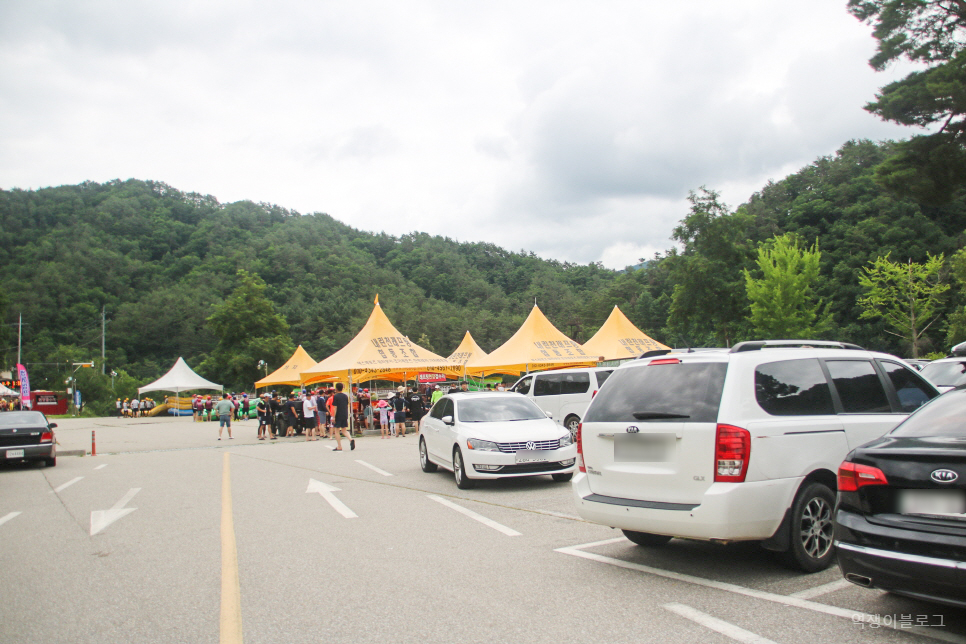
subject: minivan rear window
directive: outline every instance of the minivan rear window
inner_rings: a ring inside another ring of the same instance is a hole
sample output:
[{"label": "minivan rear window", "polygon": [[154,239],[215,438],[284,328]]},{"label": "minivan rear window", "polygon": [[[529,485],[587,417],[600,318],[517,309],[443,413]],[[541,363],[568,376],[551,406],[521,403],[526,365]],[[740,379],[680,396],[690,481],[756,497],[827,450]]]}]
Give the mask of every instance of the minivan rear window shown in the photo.
[{"label": "minivan rear window", "polygon": [[617,369],[608,378],[609,386],[600,390],[588,409],[584,422],[716,422],[724,383],[727,364],[723,362],[683,362],[676,363]]}]

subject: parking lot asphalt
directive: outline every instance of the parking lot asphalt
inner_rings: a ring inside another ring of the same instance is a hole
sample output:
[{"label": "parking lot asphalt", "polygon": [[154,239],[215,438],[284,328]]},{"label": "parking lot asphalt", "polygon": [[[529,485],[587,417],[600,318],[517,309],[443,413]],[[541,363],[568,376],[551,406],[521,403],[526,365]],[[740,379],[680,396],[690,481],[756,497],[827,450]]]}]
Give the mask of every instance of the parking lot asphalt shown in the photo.
[{"label": "parking lot asphalt", "polygon": [[56,468],[5,463],[0,471],[0,635],[1,642],[649,642],[966,642],[966,619],[960,612],[846,584],[836,567],[811,576],[786,569],[755,544],[717,545],[676,539],[658,550],[636,547],[615,530],[577,519],[569,485],[541,477],[484,482],[473,490],[458,490],[449,472],[423,473],[419,467],[415,436],[385,440],[373,435],[358,439],[356,451],[333,452],[331,441],[306,442],[300,438],[258,442],[255,421],[239,422],[232,440],[217,441],[217,424],[164,417],[160,419],[58,419],[59,449],[90,451],[90,431],[96,432],[98,456],[61,457]]}]

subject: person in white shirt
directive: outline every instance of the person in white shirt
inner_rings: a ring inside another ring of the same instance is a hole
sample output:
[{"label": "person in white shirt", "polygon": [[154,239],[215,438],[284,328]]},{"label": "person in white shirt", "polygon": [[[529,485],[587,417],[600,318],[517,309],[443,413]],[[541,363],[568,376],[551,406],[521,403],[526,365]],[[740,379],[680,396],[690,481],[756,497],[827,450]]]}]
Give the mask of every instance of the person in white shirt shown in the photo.
[{"label": "person in white shirt", "polygon": [[139,400],[136,398],[130,402],[131,407],[132,417],[139,417],[139,404],[140,406]]},{"label": "person in white shirt", "polygon": [[317,406],[314,397],[309,394],[305,394],[303,402],[303,414],[305,421],[306,441],[318,440],[316,433],[316,426],[315,414],[317,411]]}]

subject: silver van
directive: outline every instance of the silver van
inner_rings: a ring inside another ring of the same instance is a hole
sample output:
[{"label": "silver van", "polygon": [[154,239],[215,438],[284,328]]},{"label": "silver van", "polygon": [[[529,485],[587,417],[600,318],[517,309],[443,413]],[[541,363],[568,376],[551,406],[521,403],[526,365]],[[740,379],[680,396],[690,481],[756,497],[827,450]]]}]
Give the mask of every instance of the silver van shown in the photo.
[{"label": "silver van", "polygon": [[568,429],[574,437],[590,402],[613,371],[615,367],[602,367],[590,368],[584,367],[533,373],[522,376],[509,390],[525,395],[532,400],[543,410],[550,413],[554,420]]}]

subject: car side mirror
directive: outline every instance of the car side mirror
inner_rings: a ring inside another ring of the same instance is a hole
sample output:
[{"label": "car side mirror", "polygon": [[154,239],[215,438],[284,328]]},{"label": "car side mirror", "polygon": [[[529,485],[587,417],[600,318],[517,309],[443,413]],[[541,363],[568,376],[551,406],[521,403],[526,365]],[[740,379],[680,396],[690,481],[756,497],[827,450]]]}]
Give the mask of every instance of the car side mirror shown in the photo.
[{"label": "car side mirror", "polygon": [[547,418],[552,419],[553,417],[553,416],[552,412],[548,411],[545,412]]},{"label": "car side mirror", "polygon": [[49,423],[48,427],[51,429],[53,429],[57,427],[58,425],[55,423]]},{"label": "car side mirror", "polygon": [[446,425],[454,425],[454,420],[453,416],[449,415],[441,417],[442,422]]}]

